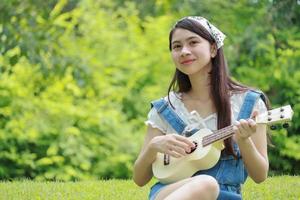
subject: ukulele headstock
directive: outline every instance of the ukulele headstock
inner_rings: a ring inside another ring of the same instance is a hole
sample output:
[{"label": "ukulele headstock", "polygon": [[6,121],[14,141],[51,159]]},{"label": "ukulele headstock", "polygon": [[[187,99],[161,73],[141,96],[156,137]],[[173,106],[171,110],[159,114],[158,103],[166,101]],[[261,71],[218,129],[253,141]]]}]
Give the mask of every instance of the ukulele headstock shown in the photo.
[{"label": "ukulele headstock", "polygon": [[290,105],[286,105],[275,109],[270,110],[261,114],[257,116],[256,117],[256,123],[263,124],[267,124],[269,125],[274,124],[280,122],[286,122],[291,121],[293,115],[293,111]]}]

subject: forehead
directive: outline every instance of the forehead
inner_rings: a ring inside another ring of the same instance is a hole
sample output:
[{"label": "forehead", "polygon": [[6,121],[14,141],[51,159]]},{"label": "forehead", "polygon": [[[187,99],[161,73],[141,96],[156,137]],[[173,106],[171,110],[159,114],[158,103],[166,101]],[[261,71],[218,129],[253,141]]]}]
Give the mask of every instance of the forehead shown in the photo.
[{"label": "forehead", "polygon": [[179,28],[177,28],[173,33],[172,38],[172,42],[177,42],[178,40],[178,42],[190,39],[191,38],[198,38],[203,39],[202,37],[195,33],[185,29]]}]

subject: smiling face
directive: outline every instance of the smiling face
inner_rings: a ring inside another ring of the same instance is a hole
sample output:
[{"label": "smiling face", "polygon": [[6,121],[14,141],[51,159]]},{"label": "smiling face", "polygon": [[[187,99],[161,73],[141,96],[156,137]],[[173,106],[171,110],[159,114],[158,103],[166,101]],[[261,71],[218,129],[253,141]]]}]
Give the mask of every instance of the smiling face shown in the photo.
[{"label": "smiling face", "polygon": [[172,37],[171,46],[171,54],[174,62],[178,70],[182,72],[187,75],[192,75],[196,73],[200,73],[206,71],[210,71],[212,65],[211,62],[211,58],[215,56],[214,50],[212,45],[208,41],[197,34],[188,30],[180,28],[177,28],[173,33]]}]

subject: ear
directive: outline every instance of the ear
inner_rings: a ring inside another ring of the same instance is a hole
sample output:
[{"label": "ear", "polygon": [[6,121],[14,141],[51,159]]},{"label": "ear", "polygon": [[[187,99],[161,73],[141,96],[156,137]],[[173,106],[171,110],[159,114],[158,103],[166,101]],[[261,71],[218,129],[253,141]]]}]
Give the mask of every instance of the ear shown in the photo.
[{"label": "ear", "polygon": [[211,46],[211,50],[210,48],[211,52],[211,58],[214,58],[216,56],[217,52],[217,48],[216,43],[213,43]]}]

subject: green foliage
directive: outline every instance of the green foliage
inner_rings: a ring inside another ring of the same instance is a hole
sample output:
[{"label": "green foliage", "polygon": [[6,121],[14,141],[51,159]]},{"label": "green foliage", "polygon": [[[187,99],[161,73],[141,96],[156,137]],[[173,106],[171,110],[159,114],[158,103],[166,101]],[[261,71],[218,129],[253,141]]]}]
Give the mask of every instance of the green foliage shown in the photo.
[{"label": "green foliage", "polygon": [[[273,133],[273,141],[275,145],[270,154],[271,168],[274,172],[299,174],[300,161],[299,150],[300,110],[299,37],[299,9],[294,1],[242,1],[231,2],[205,0],[200,3],[193,1],[147,1],[143,3],[136,1],[82,0],[35,1],[5,0],[0,5],[0,95],[0,179],[25,177],[41,180],[81,180],[103,178],[131,178],[132,166],[144,137],[145,127],[143,123],[150,108],[150,101],[165,95],[174,70],[168,50],[168,32],[175,20],[184,15],[203,15],[219,26],[227,35],[225,49],[232,75],[241,82],[260,88],[267,93],[273,105],[291,104],[295,112],[292,126],[288,131],[280,130]],[[289,12],[288,16],[279,14]]]},{"label": "green foliage", "polygon": [[[167,48],[161,48],[162,44],[167,47],[167,30],[159,27],[167,27],[171,20],[167,15],[156,19],[150,17],[144,21],[140,20],[134,4],[128,3],[124,8],[119,8],[113,12],[109,9],[103,9],[104,3],[98,3],[94,4],[90,1],[82,1],[75,7],[69,11],[63,11],[68,1],[58,1],[46,16],[44,10],[35,13],[35,6],[30,7],[35,16],[10,17],[15,19],[16,23],[12,25],[4,24],[4,31],[10,28],[13,32],[22,29],[13,46],[5,45],[0,58],[1,78],[0,99],[1,128],[0,139],[1,146],[0,161],[5,164],[0,166],[0,175],[2,179],[21,177],[34,178],[38,180],[69,180],[103,178],[127,178],[131,176],[132,164],[139,149],[142,136],[145,128],[142,122],[150,106],[149,101],[157,96],[152,90],[162,94],[166,87],[168,81],[162,82],[158,80],[162,73],[170,73],[171,68],[158,71],[162,65],[169,65],[168,54],[163,53]],[[158,82],[166,86],[159,88],[151,89]],[[7,35],[3,30],[2,34]]]},{"label": "green foliage", "polygon": [[[252,30],[251,35],[245,34],[241,44],[245,46],[239,54],[240,59],[235,61],[233,72],[234,76],[246,83],[255,87],[261,88],[268,96],[271,101],[272,107],[276,107],[289,104],[291,105],[294,111],[294,117],[288,132],[281,130],[272,132],[273,138],[274,148],[270,148],[270,152],[271,170],[285,173],[298,174],[300,169],[299,150],[300,150],[299,139],[300,128],[299,119],[299,106],[300,98],[299,94],[300,82],[299,76],[300,56],[300,48],[299,41],[300,37],[298,25],[299,25],[300,13],[295,11],[291,13],[290,18],[284,19],[280,18],[279,12],[285,12],[284,8],[290,7],[293,10],[300,6],[294,2],[290,1],[276,1],[269,8],[262,17],[258,18],[252,26]],[[267,20],[273,25],[271,26],[263,26]],[[281,26],[284,22],[285,26]]]}]

